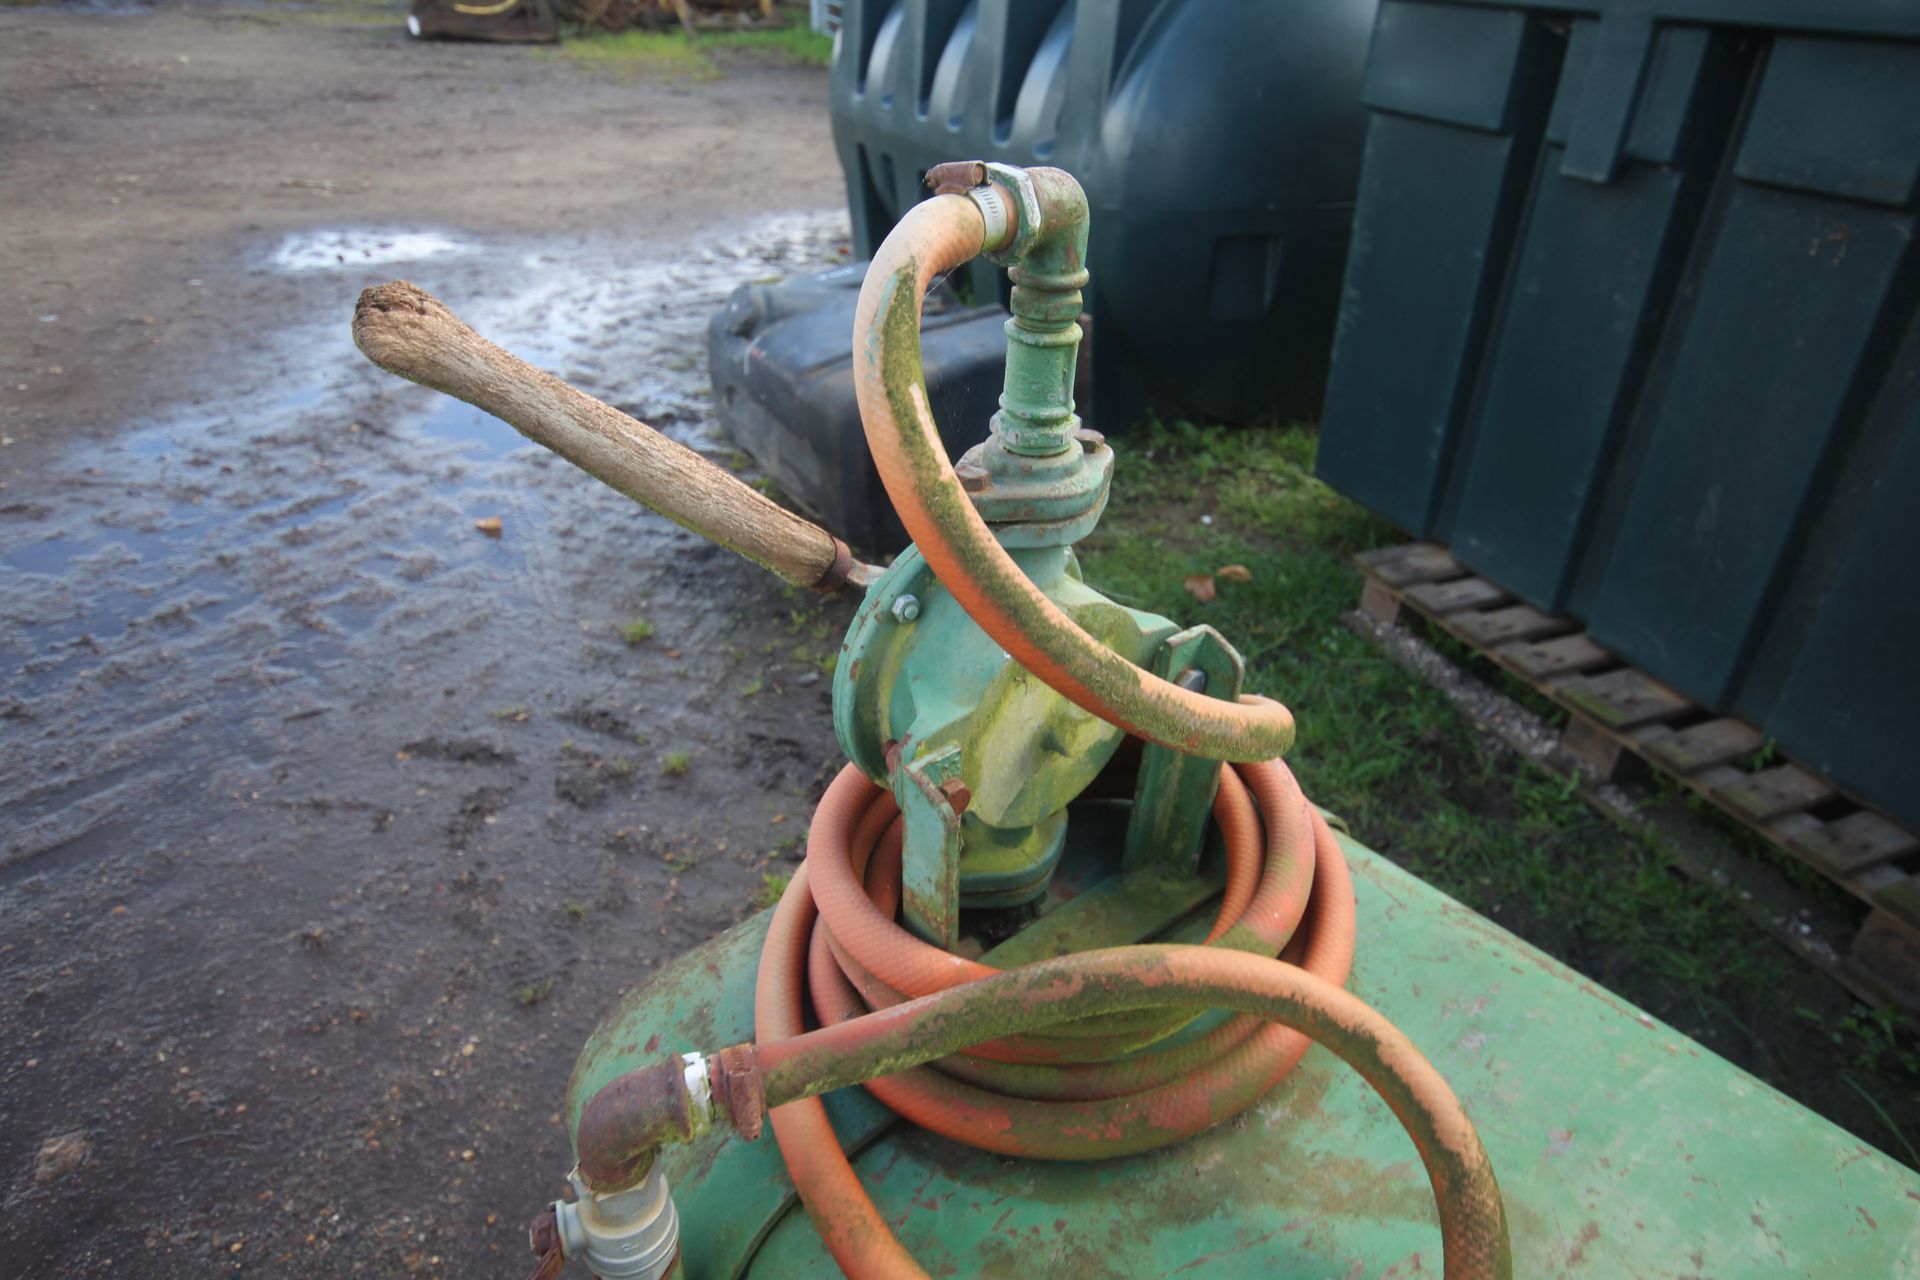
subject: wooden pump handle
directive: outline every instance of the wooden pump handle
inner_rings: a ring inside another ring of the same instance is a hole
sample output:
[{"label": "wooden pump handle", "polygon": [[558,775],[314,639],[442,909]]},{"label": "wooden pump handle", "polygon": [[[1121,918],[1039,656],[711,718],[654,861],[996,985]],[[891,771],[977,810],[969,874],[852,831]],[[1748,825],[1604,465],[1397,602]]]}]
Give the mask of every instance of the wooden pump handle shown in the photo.
[{"label": "wooden pump handle", "polygon": [[636,501],[772,571],[789,583],[822,591],[871,580],[873,568],[853,561],[845,545],[824,529],[788,511],[681,444],[485,340],[432,295],[408,282],[397,281],[364,290],[356,306],[351,329],[357,346],[376,366],[480,408]]}]

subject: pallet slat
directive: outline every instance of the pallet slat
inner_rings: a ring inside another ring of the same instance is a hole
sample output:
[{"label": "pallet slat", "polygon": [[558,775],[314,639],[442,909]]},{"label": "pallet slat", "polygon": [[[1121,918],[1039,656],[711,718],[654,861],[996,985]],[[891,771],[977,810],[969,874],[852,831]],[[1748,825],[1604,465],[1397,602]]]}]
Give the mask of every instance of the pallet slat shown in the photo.
[{"label": "pallet slat", "polygon": [[1920,875],[1907,875],[1892,884],[1878,890],[1873,897],[1877,907],[1905,922],[1909,926],[1920,929]]},{"label": "pallet slat", "polygon": [[1428,543],[1417,543],[1362,553],[1355,558],[1368,572],[1390,587],[1399,588],[1461,576],[1465,571],[1444,547]]},{"label": "pallet slat", "polygon": [[1449,619],[1450,628],[1472,643],[1486,648],[1511,641],[1528,641],[1540,639],[1568,631],[1575,625],[1569,621],[1544,614],[1530,605],[1521,604],[1477,613],[1467,613]]},{"label": "pallet slat", "polygon": [[1492,653],[1496,659],[1525,677],[1542,680],[1553,676],[1587,671],[1614,661],[1611,654],[1594,643],[1584,632],[1537,642],[1521,642],[1498,646]]},{"label": "pallet slat", "polygon": [[1869,867],[1903,857],[1920,849],[1920,838],[1873,812],[1860,811],[1831,822],[1819,822],[1811,829],[1791,835],[1787,841],[1790,849],[1829,874],[1841,878],[1852,876]]},{"label": "pallet slat", "polygon": [[1849,951],[1848,960],[1857,971],[1864,971],[1875,985],[1890,986],[1894,997],[1910,1007],[1920,1006],[1920,933],[1914,930],[1911,917],[1903,920],[1888,910],[1876,909],[1855,937]]},{"label": "pallet slat", "polygon": [[1797,766],[1789,764],[1742,776],[1740,780],[1719,790],[1719,798],[1755,822],[1763,822],[1781,815],[1806,809],[1835,797],[1837,793],[1828,782]]},{"label": "pallet slat", "polygon": [[1647,744],[1646,755],[1683,777],[1715,765],[1724,764],[1757,751],[1764,745],[1764,738],[1760,731],[1738,720],[1722,718],[1713,720],[1671,733]]},{"label": "pallet slat", "polygon": [[1408,587],[1404,593],[1405,598],[1425,612],[1441,617],[1465,610],[1504,602],[1509,598],[1503,590],[1481,578],[1470,577],[1446,582],[1431,582]]},{"label": "pallet slat", "polygon": [[1651,722],[1670,719],[1694,707],[1690,700],[1631,667],[1598,675],[1586,676],[1561,684],[1554,693],[1555,699],[1591,718],[1604,727],[1620,731]]}]

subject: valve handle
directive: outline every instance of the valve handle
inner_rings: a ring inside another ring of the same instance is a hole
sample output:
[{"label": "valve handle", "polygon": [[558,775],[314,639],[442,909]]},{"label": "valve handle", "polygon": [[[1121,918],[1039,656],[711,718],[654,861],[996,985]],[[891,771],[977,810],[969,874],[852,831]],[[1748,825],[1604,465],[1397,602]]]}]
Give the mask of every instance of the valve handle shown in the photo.
[{"label": "valve handle", "polygon": [[792,584],[828,593],[848,584],[864,587],[879,571],[852,558],[845,544],[824,529],[783,508],[686,447],[569,384],[530,365],[483,338],[430,293],[402,280],[364,290],[356,305],[352,326],[355,343],[371,361],[387,371],[454,397],[490,413],[627,496],[764,567]]},{"label": "valve handle", "polygon": [[550,1206],[531,1220],[529,1227],[529,1246],[538,1258],[536,1266],[528,1280],[554,1280],[564,1268],[566,1261],[555,1210]]}]

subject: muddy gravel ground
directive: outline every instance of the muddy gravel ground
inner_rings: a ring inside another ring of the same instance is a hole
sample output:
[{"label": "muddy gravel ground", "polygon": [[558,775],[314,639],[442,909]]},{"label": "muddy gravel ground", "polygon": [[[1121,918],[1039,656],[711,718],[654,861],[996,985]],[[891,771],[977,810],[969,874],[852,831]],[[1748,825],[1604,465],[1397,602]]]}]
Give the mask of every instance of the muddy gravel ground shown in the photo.
[{"label": "muddy gravel ground", "polygon": [[352,350],[346,323],[359,288],[399,276],[428,286],[492,337],[698,448],[726,458],[707,411],[703,325],[733,285],[822,267],[845,249],[823,71],[745,62],[702,84],[589,74],[541,50],[413,43],[365,10],[226,8],[0,12],[0,725],[0,1276],[520,1274],[528,1215],[558,1192],[570,1160],[558,1113],[574,1052],[624,987],[751,911],[766,874],[790,866],[812,802],[836,763],[825,669],[847,616],[641,510],[475,412],[377,372]]}]

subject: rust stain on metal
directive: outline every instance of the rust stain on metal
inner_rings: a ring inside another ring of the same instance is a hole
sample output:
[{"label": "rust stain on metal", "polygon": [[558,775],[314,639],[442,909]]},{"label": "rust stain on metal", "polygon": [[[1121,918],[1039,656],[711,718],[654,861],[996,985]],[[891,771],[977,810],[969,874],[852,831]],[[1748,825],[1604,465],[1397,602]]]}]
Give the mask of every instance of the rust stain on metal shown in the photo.
[{"label": "rust stain on metal", "polygon": [[692,1105],[678,1058],[624,1072],[592,1096],[583,1107],[577,1137],[581,1173],[595,1189],[618,1190],[635,1184],[651,1166],[656,1150],[667,1142],[686,1142],[693,1136]]},{"label": "rust stain on metal", "polygon": [[961,778],[952,778],[940,784],[939,790],[954,813],[959,814],[965,813],[971,803],[972,795],[970,790]]},{"label": "rust stain on metal", "polygon": [[560,1241],[555,1211],[550,1205],[530,1221],[529,1228],[529,1242],[532,1252],[541,1256]]},{"label": "rust stain on metal", "polygon": [[555,1210],[550,1206],[532,1220],[529,1226],[529,1244],[538,1261],[528,1280],[553,1280],[564,1267],[565,1262]]},{"label": "rust stain on metal", "polygon": [[956,161],[935,165],[926,172],[924,182],[936,195],[953,194],[962,194],[985,183],[987,176],[984,163],[977,161]]},{"label": "rust stain on metal", "polygon": [[714,1092],[726,1111],[733,1128],[743,1139],[754,1140],[760,1135],[766,1108],[764,1085],[755,1050],[751,1044],[740,1044],[723,1049],[712,1059]]}]

